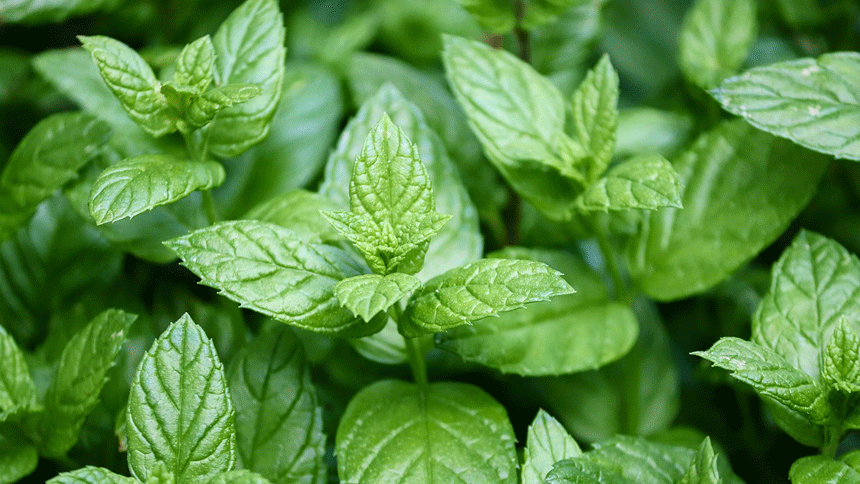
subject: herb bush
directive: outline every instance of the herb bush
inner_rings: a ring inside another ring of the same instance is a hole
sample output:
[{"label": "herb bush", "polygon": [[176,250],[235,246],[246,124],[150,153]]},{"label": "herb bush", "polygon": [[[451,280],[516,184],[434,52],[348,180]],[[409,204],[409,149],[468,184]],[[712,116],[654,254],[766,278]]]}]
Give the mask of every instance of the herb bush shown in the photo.
[{"label": "herb bush", "polygon": [[860,6],[851,0],[316,0],[0,0],[0,302],[0,482],[103,483],[598,483],[603,484],[860,483],[860,249],[860,53]]}]

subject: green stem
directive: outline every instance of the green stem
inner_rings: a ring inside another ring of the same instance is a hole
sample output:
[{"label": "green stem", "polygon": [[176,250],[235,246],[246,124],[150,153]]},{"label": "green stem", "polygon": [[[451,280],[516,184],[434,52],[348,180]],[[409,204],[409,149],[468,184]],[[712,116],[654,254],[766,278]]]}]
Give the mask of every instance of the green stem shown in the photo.
[{"label": "green stem", "polygon": [[414,380],[421,390],[425,390],[428,384],[427,369],[425,355],[418,338],[409,338],[404,336],[404,339]]},{"label": "green stem", "polygon": [[615,252],[608,239],[604,230],[600,227],[598,223],[593,223],[592,225],[599,247],[604,258],[605,264],[609,272],[612,279],[616,298],[628,304],[632,302],[632,296],[629,292],[621,274],[618,261]]},{"label": "green stem", "polygon": [[202,190],[202,200],[203,206],[207,219],[208,224],[212,225],[219,221],[220,217],[215,206],[213,197],[210,190]]},{"label": "green stem", "polygon": [[831,458],[835,458],[838,446],[841,440],[842,434],[842,429],[840,428],[829,427],[825,429],[825,442],[821,449],[821,454]]}]

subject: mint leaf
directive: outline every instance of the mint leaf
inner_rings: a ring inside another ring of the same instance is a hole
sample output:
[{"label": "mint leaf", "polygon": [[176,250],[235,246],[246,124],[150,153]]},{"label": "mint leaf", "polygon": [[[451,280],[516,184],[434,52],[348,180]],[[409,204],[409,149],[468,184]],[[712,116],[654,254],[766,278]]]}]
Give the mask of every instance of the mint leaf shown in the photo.
[{"label": "mint leaf", "polygon": [[26,0],[5,0],[2,5],[4,22],[29,24],[34,25],[38,24],[59,23],[69,18],[96,12],[112,4],[111,0],[42,0],[38,1]]},{"label": "mint leaf", "polygon": [[210,36],[205,35],[184,47],[176,61],[173,79],[177,85],[191,87],[198,93],[204,93],[214,79],[214,72],[215,52]]},{"label": "mint leaf", "polygon": [[792,483],[797,484],[855,484],[860,483],[860,472],[851,467],[845,463],[822,455],[816,455],[799,459],[793,463],[789,472],[789,477]]},{"label": "mint leaf", "polygon": [[[12,484],[17,482],[29,475],[36,469],[39,459],[36,447],[32,444],[21,439],[9,439],[0,434],[0,483],[5,484]],[[0,413],[0,426],[4,417]]]},{"label": "mint leaf", "polygon": [[465,359],[499,369],[503,372],[534,376],[564,374],[597,368],[617,359],[627,353],[635,342],[638,332],[638,321],[629,306],[610,300],[603,278],[591,270],[582,261],[563,252],[510,247],[489,256],[510,259],[526,259],[544,263],[563,273],[566,281],[577,288],[577,293],[555,297],[551,301],[536,302],[525,307],[504,313],[497,318],[485,319],[473,325],[460,326],[437,336],[436,341],[440,348],[456,353]]},{"label": "mint leaf", "polygon": [[289,229],[304,240],[316,243],[323,241],[332,241],[341,240],[341,236],[319,212],[335,210],[338,206],[330,200],[316,193],[300,190],[295,190],[275,197],[254,207],[241,218],[271,223]]},{"label": "mint leaf", "polygon": [[554,464],[559,461],[575,457],[582,454],[580,447],[559,422],[543,410],[540,410],[528,430],[527,442],[524,451],[524,463],[522,469],[522,477],[521,484],[545,484],[544,477],[551,471]]},{"label": "mint leaf", "polygon": [[8,416],[22,410],[27,410],[33,408],[37,405],[36,396],[36,389],[23,353],[19,348],[10,334],[0,324],[0,423],[6,420]]},{"label": "mint leaf", "polygon": [[259,86],[251,84],[228,84],[210,90],[195,98],[189,107],[186,116],[189,127],[198,128],[209,124],[219,112],[236,105],[244,103],[260,95],[263,91]]},{"label": "mint leaf", "polygon": [[310,379],[310,373],[301,344],[289,329],[281,325],[263,332],[235,356],[228,372],[231,393],[236,407],[236,425],[238,465],[260,474],[274,483],[289,483],[324,484],[326,475],[326,467],[323,461],[325,450],[325,437],[322,432],[322,410],[317,404],[317,398]]},{"label": "mint leaf", "polygon": [[537,73],[532,67],[506,52],[494,49],[481,42],[446,36],[443,60],[450,85],[469,119],[469,125],[481,143],[488,158],[513,188],[525,199],[552,219],[570,218],[569,204],[585,183],[585,176],[576,165],[585,155],[585,149],[564,134],[565,112],[562,95],[551,82]]},{"label": "mint leaf", "polygon": [[256,473],[245,470],[235,470],[219,474],[208,480],[205,484],[269,484],[270,481]]},{"label": "mint leaf", "polygon": [[860,160],[860,147],[858,143],[857,120],[860,115],[860,98],[855,80],[860,73],[860,54],[853,52],[839,52],[822,55],[819,59],[800,59],[752,69],[739,76],[725,80],[712,94],[728,111],[741,116],[754,126],[778,136],[789,139],[810,149],[845,159]]},{"label": "mint leaf", "polygon": [[679,65],[686,78],[698,86],[707,89],[714,88],[724,79],[736,73],[745,61],[757,34],[757,6],[755,0],[697,0],[685,17],[679,39]]},{"label": "mint leaf", "polygon": [[615,151],[615,156],[621,159],[646,153],[658,153],[664,156],[672,156],[683,148],[692,130],[692,118],[687,115],[644,107],[637,107],[620,110],[618,120],[617,137]]},{"label": "mint leaf", "polygon": [[112,472],[107,469],[99,467],[89,466],[69,472],[62,473],[48,481],[48,484],[140,484],[137,480],[132,478],[119,475]]},{"label": "mint leaf", "polygon": [[733,377],[752,386],[759,394],[767,396],[803,415],[812,423],[823,424],[831,417],[832,410],[829,404],[825,390],[809,375],[794,367],[777,353],[770,349],[735,337],[723,337],[707,351],[693,353],[714,363],[715,366],[732,371]]},{"label": "mint leaf", "polygon": [[609,59],[609,55],[604,55],[595,67],[587,73],[585,78],[572,96],[573,125],[576,138],[591,153],[588,162],[582,169],[589,181],[594,181],[603,173],[611,162],[615,146],[618,121],[619,78]]},{"label": "mint leaf", "polygon": [[645,293],[661,301],[678,299],[704,291],[721,281],[778,237],[814,194],[819,180],[828,163],[824,157],[802,150],[792,143],[776,139],[737,120],[725,123],[700,137],[689,150],[673,163],[682,184],[681,199],[683,209],[667,208],[645,213],[642,228],[629,246],[628,259],[632,274]]},{"label": "mint leaf", "polygon": [[215,81],[218,86],[233,84],[252,84],[260,87],[262,93],[249,101],[232,107],[221,112],[208,128],[208,151],[220,157],[234,157],[263,140],[268,133],[270,122],[280,99],[283,79],[285,54],[283,17],[275,0],[247,0],[229,15],[212,38],[215,50]]},{"label": "mint leaf", "polygon": [[[163,461],[157,461],[152,469],[148,469],[149,474],[144,484],[175,484],[176,478],[173,473]],[[125,415],[121,416],[125,418]]]},{"label": "mint leaf", "polygon": [[706,437],[699,448],[695,458],[689,469],[680,482],[680,484],[722,484],[723,480],[720,475],[718,468],[718,461],[709,437]]},{"label": "mint leaf", "polygon": [[860,339],[852,326],[842,317],[823,353],[824,361],[822,369],[822,381],[830,388],[846,394],[855,393],[860,393],[860,362],[857,357],[860,353]]},{"label": "mint leaf", "polygon": [[530,30],[552,21],[559,15],[573,7],[588,3],[588,0],[529,0],[525,7],[525,14],[522,22],[525,29]]},{"label": "mint leaf", "polygon": [[615,166],[589,186],[577,200],[577,207],[583,211],[601,211],[635,209],[656,209],[662,207],[670,207],[681,208],[681,185],[678,174],[669,162],[659,155],[642,155]]},{"label": "mint leaf", "polygon": [[478,387],[461,383],[435,383],[423,389],[409,383],[389,380],[375,383],[362,389],[350,402],[338,427],[335,452],[338,457],[338,473],[342,483],[364,482],[409,484],[474,483],[517,483],[514,434],[504,408]]},{"label": "mint leaf", "polygon": [[143,155],[121,161],[104,170],[93,185],[89,205],[90,211],[97,224],[109,223],[132,217],[161,205],[172,203],[198,190],[207,190],[219,185],[223,182],[225,175],[223,167],[215,161],[204,161],[198,162],[174,158],[166,155]]},{"label": "mint leaf", "polygon": [[363,357],[375,362],[388,365],[394,365],[406,363],[408,360],[408,355],[405,340],[398,330],[397,324],[392,318],[387,318],[385,324],[379,332],[363,337],[350,339],[346,341]]},{"label": "mint leaf", "polygon": [[393,273],[386,275],[370,274],[351,277],[338,282],[335,287],[335,293],[341,305],[368,322],[377,314],[384,311],[421,286],[420,280],[411,275],[399,273]]},{"label": "mint leaf", "polygon": [[457,0],[469,13],[473,15],[478,22],[485,30],[498,34],[502,34],[512,31],[515,25],[514,8],[513,3],[509,0]]},{"label": "mint leaf", "polygon": [[[361,153],[367,137],[383,114],[390,116],[393,121],[415,145],[421,160],[426,166],[433,188],[436,210],[443,213],[452,215],[452,219],[443,225],[429,243],[424,266],[418,276],[423,279],[433,277],[449,270],[480,258],[483,251],[483,241],[479,229],[477,213],[465,190],[441,140],[430,128],[418,108],[405,99],[394,87],[385,84],[373,97],[366,101],[354,118],[349,122],[326,166],[325,178],[319,191],[346,207],[348,203],[349,191],[347,180],[351,179],[354,161]],[[433,222],[432,217],[424,222]]]},{"label": "mint leaf", "polygon": [[222,294],[246,307],[299,327],[313,331],[326,333],[339,332],[364,323],[353,317],[349,311],[340,306],[334,294],[334,286],[340,280],[361,274],[363,270],[350,254],[334,247],[302,242],[292,231],[270,224],[253,221],[235,221],[219,223],[165,243],[182,259],[185,266],[200,276],[203,284],[219,289]]},{"label": "mint leaf", "polygon": [[490,316],[522,307],[527,303],[547,300],[553,296],[573,293],[574,291],[559,272],[540,262],[502,259],[482,259],[457,269],[452,270],[427,282],[422,290],[415,293],[409,302],[404,317],[404,332],[410,336],[443,331]]},{"label": "mint leaf", "polygon": [[142,57],[124,43],[105,36],[78,36],[85,49],[89,51],[105,82],[119,100],[131,119],[154,137],[159,137],[176,130],[177,113],[170,106],[160,91],[160,85],[152,70]]},{"label": "mint leaf", "polygon": [[44,413],[39,422],[41,440],[39,452],[46,456],[61,457],[76,443],[85,419],[98,404],[100,394],[107,380],[109,370],[116,364],[117,356],[126,340],[131,323],[138,317],[116,309],[109,309],[96,316],[89,324],[71,338],[60,356],[56,374],[46,392],[44,404]]},{"label": "mint leaf", "polygon": [[213,344],[186,313],[168,328],[154,343],[140,363],[129,397],[127,419],[129,468],[133,477],[145,482],[158,461],[163,462],[175,477],[177,484],[198,483],[233,468],[236,458],[233,408],[222,367]]}]

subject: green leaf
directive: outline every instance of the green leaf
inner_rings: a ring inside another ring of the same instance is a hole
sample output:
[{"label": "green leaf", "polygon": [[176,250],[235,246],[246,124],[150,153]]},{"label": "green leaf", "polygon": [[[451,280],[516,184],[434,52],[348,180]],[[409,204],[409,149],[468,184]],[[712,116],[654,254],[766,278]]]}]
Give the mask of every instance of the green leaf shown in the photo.
[{"label": "green leaf", "polygon": [[527,442],[524,451],[524,463],[522,469],[522,475],[521,484],[545,484],[544,477],[551,471],[554,464],[559,461],[579,456],[583,453],[575,440],[571,437],[560,423],[543,410],[540,410],[528,430]]},{"label": "green leaf", "polygon": [[41,0],[37,1],[29,0],[8,0],[3,2],[3,22],[20,23],[32,25],[54,23],[59,23],[69,18],[88,14],[116,5],[115,0]]},{"label": "green leaf", "polygon": [[789,472],[789,477],[792,483],[797,484],[856,484],[860,483],[860,472],[859,472],[843,462],[835,460],[829,457],[821,455],[800,458],[793,463]]},{"label": "green leaf", "polygon": [[148,469],[149,474],[144,484],[175,484],[176,478],[171,469],[169,469],[165,463],[161,461],[157,461],[152,469]]},{"label": "green leaf", "polygon": [[514,6],[512,0],[457,0],[468,12],[474,16],[483,29],[498,34],[503,34],[512,31],[515,25]]},{"label": "green leaf", "polygon": [[[414,141],[421,160],[426,166],[433,188],[436,210],[453,216],[429,242],[424,267],[419,274],[419,278],[427,279],[480,258],[483,251],[483,241],[479,229],[477,213],[465,190],[441,140],[429,127],[421,112],[401,95],[393,86],[386,85],[364,104],[347,126],[326,166],[325,177],[320,189],[320,193],[336,201],[344,207],[348,206],[349,188],[347,180],[351,179],[355,158],[360,155],[367,137],[383,114],[387,114],[409,139]],[[431,222],[433,218],[424,220]]]},{"label": "green leaf", "polygon": [[712,94],[728,111],[741,116],[754,126],[775,135],[788,139],[813,150],[851,160],[860,160],[860,134],[856,127],[860,118],[860,96],[857,83],[852,80],[860,76],[860,54],[853,52],[837,52],[823,55],[817,59],[800,59],[752,69],[739,76],[725,80]]},{"label": "green leaf", "polygon": [[[344,107],[339,79],[326,69],[315,65],[292,61],[287,63],[280,101],[270,124],[269,133],[261,143],[251,148],[236,159],[224,161],[228,179],[223,186],[213,192],[216,201],[221,202],[220,212],[227,218],[237,218],[254,206],[298,188],[305,187],[318,176],[328,156],[341,126]],[[350,179],[348,175],[343,181],[345,187]]]},{"label": "green leaf", "polygon": [[826,158],[801,149],[789,142],[776,139],[737,120],[725,123],[700,137],[688,151],[673,163],[683,187],[681,194],[683,209],[667,208],[645,213],[641,230],[628,246],[628,259],[632,274],[645,293],[661,301],[675,300],[705,291],[726,278],[779,236],[814,194],[827,163]]},{"label": "green leaf", "polygon": [[131,119],[154,137],[163,136],[176,130],[177,113],[169,105],[166,98],[160,93],[160,84],[148,64],[136,52],[120,41],[104,36],[78,36],[85,49],[90,52],[105,82],[119,100]]},{"label": "green leaf", "polygon": [[210,36],[205,35],[184,47],[176,61],[173,79],[177,85],[192,87],[198,93],[204,93],[214,79],[214,72],[215,52]]},{"label": "green leaf", "polygon": [[36,389],[23,353],[19,348],[12,337],[4,328],[0,325],[0,422],[5,421],[8,415],[33,408],[37,405],[36,394]]},{"label": "green leaf", "polygon": [[281,86],[284,76],[284,62],[285,54],[283,17],[275,0],[247,0],[229,15],[212,38],[215,50],[215,85],[222,86],[230,84],[253,84],[260,87],[262,93],[249,101],[224,110],[208,127],[208,151],[220,157],[234,157],[263,140],[269,132],[269,123],[274,114],[281,96]]},{"label": "green leaf", "polygon": [[547,23],[553,21],[556,17],[572,7],[588,3],[588,0],[529,0],[526,5],[524,17],[522,21],[523,26],[526,30],[530,30]]},{"label": "green leaf", "polygon": [[317,398],[310,379],[310,373],[301,344],[287,327],[280,325],[264,332],[238,353],[231,363],[229,374],[230,389],[236,408],[236,425],[238,465],[260,474],[274,483],[324,484],[326,476],[326,467],[323,461],[325,450],[325,437],[322,432],[322,410],[317,404]]},{"label": "green leaf", "polygon": [[295,190],[275,197],[266,202],[257,205],[241,218],[270,223],[289,229],[304,240],[311,242],[332,241],[341,240],[341,236],[319,212],[335,210],[338,206],[327,198],[315,193],[302,190]]},{"label": "green leaf", "polygon": [[[639,339],[631,350],[621,359],[596,371],[583,372],[568,376],[545,378],[534,381],[541,395],[550,395],[539,403],[551,411],[579,441],[596,442],[608,439],[618,434],[649,435],[669,427],[677,415],[681,403],[678,370],[673,359],[669,339],[656,306],[643,298],[637,298],[633,305],[640,323]],[[586,297],[590,288],[586,286],[579,286],[581,296]]]},{"label": "green leaf", "polygon": [[415,277],[407,274],[397,273],[392,273],[387,275],[369,274],[352,277],[338,282],[335,287],[335,293],[341,305],[368,322],[377,314],[384,311],[421,286],[421,282]]},{"label": "green leaf", "polygon": [[667,157],[677,154],[685,145],[692,130],[692,118],[687,115],[643,107],[624,109],[619,112],[616,147],[615,152],[616,157],[623,158],[648,153],[658,153]]},{"label": "green leaf", "polygon": [[572,98],[573,126],[576,139],[591,153],[588,162],[582,169],[589,182],[594,181],[604,172],[612,159],[615,147],[618,117],[619,78],[609,59],[609,55],[604,55],[593,70],[589,71]]},{"label": "green leaf", "polygon": [[494,49],[481,42],[446,36],[443,60],[450,85],[469,119],[469,125],[481,143],[488,158],[513,188],[525,199],[552,219],[569,219],[572,199],[581,191],[586,176],[575,166],[586,154],[585,149],[564,134],[565,110],[562,96],[556,87],[527,64],[508,53]]},{"label": "green leaf", "polygon": [[745,61],[757,35],[757,6],[755,0],[697,0],[685,17],[679,39],[679,65],[686,78],[698,86],[707,89],[715,88],[724,79],[736,73]]},{"label": "green leaf", "polygon": [[205,484],[269,484],[269,480],[259,474],[245,470],[235,470],[219,474],[208,480]]},{"label": "green leaf", "polygon": [[641,155],[613,167],[603,176],[590,185],[577,201],[577,207],[583,211],[601,211],[635,209],[656,209],[662,207],[672,207],[681,208],[681,185],[678,174],[669,162],[659,155]]},{"label": "green leaf", "polygon": [[195,98],[189,107],[186,116],[189,126],[196,129],[209,124],[219,112],[236,105],[244,103],[260,95],[263,91],[259,86],[251,84],[228,84],[210,90]]},{"label": "green leaf", "polygon": [[275,225],[252,221],[234,221],[220,223],[167,242],[167,246],[183,259],[184,265],[201,277],[203,284],[219,289],[222,294],[246,307],[299,327],[313,331],[326,333],[339,332],[364,323],[339,305],[334,293],[334,285],[340,280],[361,274],[363,270],[349,253],[334,247],[303,242],[293,232]]},{"label": "green leaf", "polygon": [[88,466],[83,468],[61,474],[48,481],[48,484],[139,484],[139,481],[132,478],[119,475],[112,472],[107,469],[99,467]]},{"label": "green leaf", "polygon": [[402,335],[398,331],[397,324],[393,319],[387,318],[388,320],[383,328],[378,332],[371,335],[359,338],[346,340],[359,354],[368,359],[375,362],[388,365],[402,364],[408,362],[408,354],[405,341]]},{"label": "green leaf", "polygon": [[497,318],[485,319],[473,325],[460,326],[436,336],[437,345],[443,349],[456,353],[465,359],[499,369],[503,372],[531,376],[564,374],[595,369],[619,358],[628,352],[635,342],[638,332],[638,323],[635,315],[628,306],[611,300],[602,277],[595,273],[580,260],[563,252],[510,247],[489,256],[510,259],[525,259],[544,263],[563,273],[566,281],[577,288],[577,293],[555,297],[551,301],[539,302],[502,314]]},{"label": "green leaf", "polygon": [[116,363],[117,356],[126,340],[130,326],[137,316],[115,309],[108,309],[97,316],[68,342],[59,359],[56,374],[46,392],[43,417],[39,420],[41,440],[39,452],[46,456],[61,457],[75,444],[85,420],[99,402],[99,396],[108,378],[109,371]]},{"label": "green leaf", "polygon": [[843,317],[834,332],[824,352],[824,363],[822,369],[822,381],[830,388],[847,394],[854,393],[860,393],[860,361],[857,357],[860,353],[860,338],[848,322]]},{"label": "green leaf", "polygon": [[478,387],[461,383],[436,383],[422,389],[413,384],[389,380],[375,383],[362,389],[350,402],[338,427],[335,451],[338,457],[338,475],[344,484],[364,482],[409,484],[492,483],[517,483],[515,438],[504,407]]},{"label": "green leaf", "polygon": [[197,190],[208,190],[222,183],[225,176],[224,170],[220,163],[208,160],[199,162],[179,159],[163,155],[144,155],[119,162],[104,170],[93,185],[89,205],[90,211],[97,224],[109,223],[132,217],[156,207],[174,202]]},{"label": "green leaf", "polygon": [[832,411],[824,388],[817,383],[811,376],[794,367],[776,352],[766,347],[734,337],[723,337],[707,351],[692,353],[714,363],[715,366],[732,371],[732,376],[739,380],[752,386],[759,394],[768,396],[789,408],[803,415],[814,424],[824,424],[831,416]]},{"label": "green leaf", "polygon": [[222,367],[213,344],[187,314],[169,327],[154,343],[141,362],[129,397],[127,418],[128,444],[128,463],[133,477],[145,482],[158,461],[164,462],[175,477],[177,484],[196,483],[202,482],[218,474],[233,469],[236,460],[234,418],[233,408]]},{"label": "green leaf", "polygon": [[722,484],[723,480],[720,475],[718,468],[718,460],[708,436],[702,443],[693,462],[687,472],[681,480],[679,484]]},{"label": "green leaf", "polygon": [[[12,484],[20,481],[31,473],[36,469],[39,459],[36,447],[30,443],[19,441],[12,441],[0,435],[0,484]],[[2,415],[0,415],[0,421],[2,421]]]},{"label": "green leaf", "polygon": [[554,296],[574,293],[573,288],[563,279],[561,274],[542,263],[533,261],[501,259],[482,259],[457,269],[452,270],[427,282],[423,289],[413,294],[404,316],[404,332],[409,336],[443,331],[490,316],[522,307],[528,302],[545,301]]}]

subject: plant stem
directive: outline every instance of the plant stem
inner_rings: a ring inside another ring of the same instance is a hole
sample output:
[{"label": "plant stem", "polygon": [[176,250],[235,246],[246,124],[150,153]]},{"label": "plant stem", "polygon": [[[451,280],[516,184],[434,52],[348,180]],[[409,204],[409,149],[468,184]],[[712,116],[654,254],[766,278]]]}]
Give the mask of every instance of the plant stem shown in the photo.
[{"label": "plant stem", "polygon": [[410,365],[415,382],[422,391],[426,388],[428,384],[427,369],[425,356],[418,338],[412,338],[404,337]]},{"label": "plant stem", "polygon": [[202,196],[202,202],[203,206],[207,219],[208,224],[212,225],[219,221],[220,217],[215,207],[214,201],[210,190],[204,190],[201,192]]},{"label": "plant stem", "polygon": [[616,299],[628,304],[632,303],[633,298],[627,289],[619,268],[619,264],[613,248],[608,239],[604,230],[600,227],[598,223],[593,223],[592,226],[594,232],[600,249],[603,256],[606,267],[609,272],[613,282]]},{"label": "plant stem", "polygon": [[514,5],[514,13],[516,21],[515,32],[519,48],[519,55],[520,59],[527,63],[530,63],[530,32],[522,27],[522,21],[524,17],[526,7],[525,0],[517,0]]},{"label": "plant stem", "polygon": [[841,440],[842,434],[841,428],[829,427],[825,429],[825,441],[821,449],[821,454],[831,458],[835,458],[838,446]]}]

